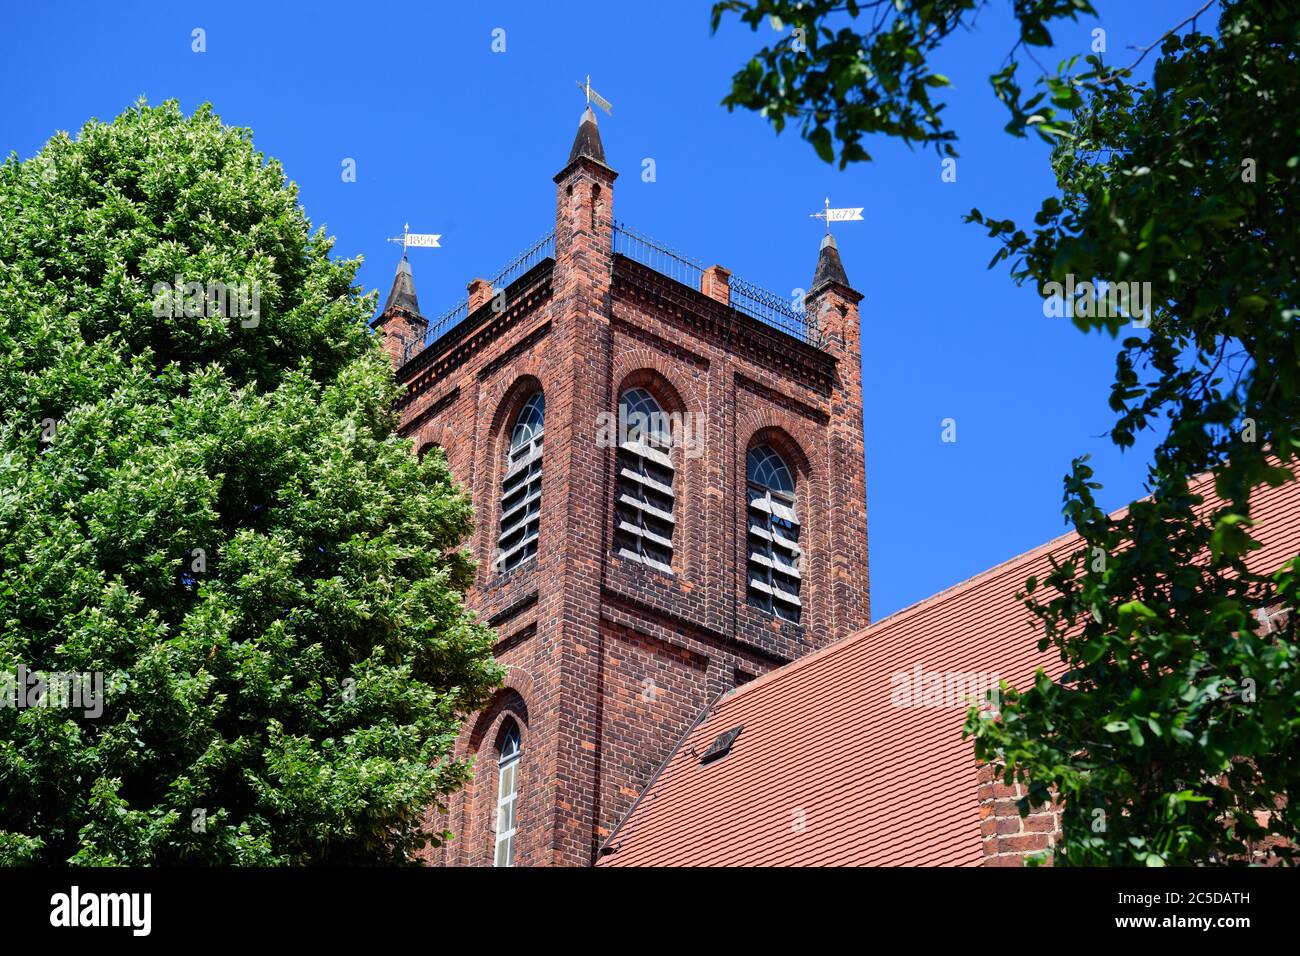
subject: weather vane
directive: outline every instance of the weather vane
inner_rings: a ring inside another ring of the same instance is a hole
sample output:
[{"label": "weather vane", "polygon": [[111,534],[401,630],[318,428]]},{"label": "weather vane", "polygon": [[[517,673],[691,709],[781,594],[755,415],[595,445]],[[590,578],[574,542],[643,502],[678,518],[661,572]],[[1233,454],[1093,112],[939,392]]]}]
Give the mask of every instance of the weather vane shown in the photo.
[{"label": "weather vane", "polygon": [[829,204],[829,198],[825,197],[825,212],[810,214],[811,218],[823,218],[826,224],[827,235],[830,235],[830,223],[834,221],[863,221],[862,214],[864,207],[831,208]]},{"label": "weather vane", "polygon": [[432,234],[410,233],[409,228],[409,222],[404,226],[404,235],[400,237],[390,238],[386,241],[403,244],[403,255],[405,256],[408,247],[440,248],[439,241],[441,234]]},{"label": "weather vane", "polygon": [[583,89],[586,95],[588,107],[594,102],[599,107],[608,114],[612,116],[612,104],[607,100],[591,88],[590,77],[591,76],[587,75],[586,81],[576,81],[580,89]]}]

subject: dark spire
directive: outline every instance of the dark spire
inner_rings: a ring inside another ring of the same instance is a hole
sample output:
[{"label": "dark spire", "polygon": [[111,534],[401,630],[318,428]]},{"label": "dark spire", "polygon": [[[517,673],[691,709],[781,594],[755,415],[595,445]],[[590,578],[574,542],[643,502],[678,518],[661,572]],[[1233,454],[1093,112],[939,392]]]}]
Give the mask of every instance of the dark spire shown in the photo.
[{"label": "dark spire", "polygon": [[386,314],[395,308],[401,309],[415,315],[419,315],[419,307],[409,261],[405,254],[399,263],[390,293],[382,313]]},{"label": "dark spire", "polygon": [[810,292],[815,291],[827,284],[837,284],[851,290],[833,235],[827,233],[821,243],[817,264]]},{"label": "dark spire", "polygon": [[589,104],[584,113],[570,153],[569,161],[570,165],[579,158],[587,157],[605,166],[605,156],[595,116],[591,109]]}]

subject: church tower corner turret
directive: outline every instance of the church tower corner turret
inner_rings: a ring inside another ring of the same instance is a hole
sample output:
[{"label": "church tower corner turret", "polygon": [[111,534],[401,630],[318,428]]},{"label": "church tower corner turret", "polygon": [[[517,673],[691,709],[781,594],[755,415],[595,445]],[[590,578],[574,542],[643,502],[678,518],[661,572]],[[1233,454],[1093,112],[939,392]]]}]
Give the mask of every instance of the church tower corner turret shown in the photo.
[{"label": "church tower corner turret", "polygon": [[373,324],[383,337],[384,346],[396,370],[422,345],[428,329],[428,321],[420,313],[409,258],[404,254],[399,262],[391,288],[383,309]]}]

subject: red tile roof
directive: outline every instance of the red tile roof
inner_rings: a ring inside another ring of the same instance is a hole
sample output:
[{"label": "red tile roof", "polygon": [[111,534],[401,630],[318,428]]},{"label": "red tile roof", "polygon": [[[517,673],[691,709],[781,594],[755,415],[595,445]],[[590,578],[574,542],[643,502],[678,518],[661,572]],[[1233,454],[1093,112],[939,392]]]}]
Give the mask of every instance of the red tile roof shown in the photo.
[{"label": "red tile roof", "polygon": [[[961,737],[964,707],[891,707],[891,675],[921,666],[925,672],[991,672],[1022,687],[1039,665],[1055,676],[1063,668],[1055,652],[1037,653],[1041,629],[1015,595],[1030,574],[1044,575],[1050,555],[1065,556],[1077,550],[1078,538],[1071,533],[868,627],[864,631],[744,685],[719,701],[681,745],[609,842],[616,851],[597,860],[600,866],[691,865],[979,865],[982,860],[973,744]],[[1251,507],[1264,548],[1252,554],[1252,566],[1272,570],[1300,552],[1300,481],[1257,492]],[[726,756],[702,766],[698,758],[719,734],[738,725],[745,727]]]}]

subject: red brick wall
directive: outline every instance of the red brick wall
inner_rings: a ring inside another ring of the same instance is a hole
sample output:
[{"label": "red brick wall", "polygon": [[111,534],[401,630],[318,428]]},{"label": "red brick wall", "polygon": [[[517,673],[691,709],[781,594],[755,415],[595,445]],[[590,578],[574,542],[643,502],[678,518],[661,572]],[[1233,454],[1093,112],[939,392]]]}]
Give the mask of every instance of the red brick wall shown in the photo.
[{"label": "red brick wall", "polygon": [[1060,838],[1060,808],[1052,803],[1032,810],[1026,817],[1020,817],[1017,802],[1026,792],[1021,784],[1006,785],[994,775],[991,767],[982,764],[978,770],[977,781],[981,835],[985,866],[1025,866],[1027,856],[1044,857],[1048,866],[1051,861],[1051,850]]},{"label": "red brick wall", "polygon": [[414,352],[416,347],[413,343],[422,340],[428,331],[428,322],[423,318],[412,314],[403,309],[396,309],[385,315],[385,320],[383,324],[384,346],[391,360],[395,365],[400,363],[404,354],[408,351]]},{"label": "red brick wall", "polygon": [[[497,657],[509,667],[505,691],[463,730],[456,752],[478,758],[475,782],[431,820],[457,834],[449,847],[429,853],[431,864],[490,864],[498,737],[503,720],[517,720],[522,733],[517,863],[585,865],[698,712],[742,674],[757,675],[861,628],[868,621],[866,521],[856,296],[830,289],[816,303],[831,311],[836,336],[824,351],[796,342],[730,309],[728,305],[612,254],[613,170],[581,158],[557,176],[556,261],[510,286],[503,312],[481,295],[461,327],[397,371],[408,390],[400,405],[402,429],[418,449],[436,442],[477,508],[477,531],[469,546],[481,564],[469,601],[498,631]],[[651,390],[666,410],[703,415],[704,453],[694,458],[674,449],[676,523],[672,576],[611,554],[615,451],[598,443],[599,415],[615,412],[621,390],[636,384]],[[798,474],[797,499],[807,560],[801,595],[806,610],[801,624],[780,623],[748,606],[745,593],[745,455],[758,440],[770,441]],[[491,568],[499,521],[500,482],[509,426],[520,403],[539,385],[547,400],[539,557],[500,577]]]},{"label": "red brick wall", "polygon": [[[977,781],[982,840],[984,851],[984,864],[990,866],[1023,866],[1026,857],[1039,855],[1058,844],[1061,834],[1061,810],[1058,804],[1048,804],[1036,809],[1023,819],[1019,815],[1015,802],[1026,792],[1021,785],[1008,786],[995,778],[989,765],[981,765],[978,771]],[[1251,847],[1248,860],[1240,861],[1254,865],[1277,865],[1281,860],[1272,850],[1283,844],[1281,838],[1268,837]],[[1264,612],[1259,622],[1260,630],[1272,629],[1289,611],[1281,605],[1275,605]],[[1256,812],[1256,818],[1262,824],[1266,822],[1266,812]]]}]

